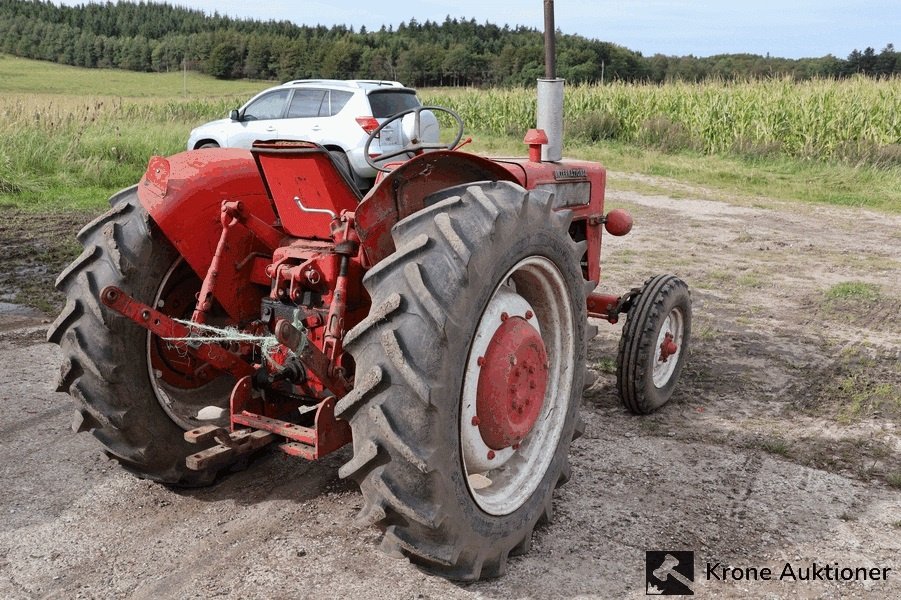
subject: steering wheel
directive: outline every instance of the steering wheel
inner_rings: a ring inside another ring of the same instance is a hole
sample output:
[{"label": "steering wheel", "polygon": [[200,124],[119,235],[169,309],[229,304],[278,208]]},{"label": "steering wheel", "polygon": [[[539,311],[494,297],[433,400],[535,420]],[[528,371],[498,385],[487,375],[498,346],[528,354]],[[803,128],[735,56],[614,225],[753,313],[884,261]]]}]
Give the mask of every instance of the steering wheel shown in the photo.
[{"label": "steering wheel", "polygon": [[[390,172],[390,170],[376,164],[375,160],[385,160],[412,152],[420,155],[426,150],[434,150],[438,149],[451,150],[456,147],[462,138],[464,130],[464,124],[462,118],[455,112],[447,108],[436,106],[420,106],[396,113],[369,134],[364,146],[363,155],[368,165],[381,172]],[[401,119],[409,114],[414,114],[413,134],[411,138],[411,142],[399,150],[371,157],[369,151],[372,142],[380,137],[380,133],[390,124]],[[456,137],[449,145],[438,142],[421,142],[421,113],[426,110],[443,112],[449,114],[456,122]]]}]

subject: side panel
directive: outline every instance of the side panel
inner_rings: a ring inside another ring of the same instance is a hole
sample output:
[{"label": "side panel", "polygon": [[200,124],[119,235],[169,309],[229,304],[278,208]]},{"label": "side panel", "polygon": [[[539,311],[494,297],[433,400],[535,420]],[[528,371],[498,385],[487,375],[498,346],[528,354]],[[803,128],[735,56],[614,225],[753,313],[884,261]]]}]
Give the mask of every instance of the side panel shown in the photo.
[{"label": "side panel", "polygon": [[[222,232],[221,215],[222,202],[240,200],[249,211],[267,223],[274,223],[275,216],[255,162],[249,151],[237,149],[208,149],[181,153],[167,158],[153,156],[138,186],[138,199],[168,241],[175,247],[201,279],[205,277]],[[265,287],[250,282],[253,253],[267,251],[244,227],[237,227],[230,240],[230,255],[236,259],[223,262],[218,278],[216,298],[230,316],[241,323],[259,314],[261,297],[268,291]]]},{"label": "side panel", "polygon": [[507,169],[522,169],[525,174],[524,188],[529,189],[544,189],[555,193],[555,209],[568,209],[573,211],[573,220],[580,230],[576,239],[582,239],[583,232],[588,245],[583,262],[586,279],[599,283],[601,274],[600,262],[602,231],[603,231],[606,176],[606,169],[598,163],[567,159],[557,162],[534,162],[524,159],[498,159]]}]

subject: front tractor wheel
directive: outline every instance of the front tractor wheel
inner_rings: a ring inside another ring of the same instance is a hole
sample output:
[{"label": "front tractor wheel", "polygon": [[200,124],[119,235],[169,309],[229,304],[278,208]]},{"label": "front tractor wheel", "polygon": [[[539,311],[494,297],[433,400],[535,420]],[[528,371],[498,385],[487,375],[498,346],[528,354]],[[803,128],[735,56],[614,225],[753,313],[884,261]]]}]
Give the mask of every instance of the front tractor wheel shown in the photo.
[{"label": "front tractor wheel", "polygon": [[688,353],[691,327],[691,300],[688,288],[683,281],[672,275],[659,275],[646,281],[629,311],[619,345],[617,365],[617,389],[624,406],[636,414],[648,414],[660,408],[671,398],[684,365]]},{"label": "front tractor wheel", "polygon": [[526,552],[538,519],[551,517],[552,491],[569,477],[568,452],[575,430],[584,374],[587,329],[586,290],[579,262],[585,245],[568,237],[569,214],[553,212],[550,195],[503,182],[472,184],[398,223],[392,231],[397,251],[368,272],[363,281],[372,298],[372,313],[346,336],[346,346],[357,362],[355,389],[338,403],[336,412],[351,422],[355,454],[340,472],[359,481],[365,502],[359,518],[384,528],[383,549],[406,557],[427,570],[460,581],[501,575],[511,551]]},{"label": "front tractor wheel", "polygon": [[[193,486],[209,483],[215,474],[188,470],[184,459],[202,448],[184,441],[184,431],[205,424],[228,425],[228,395],[236,380],[185,352],[100,304],[99,293],[107,286],[117,286],[138,300],[174,318],[189,319],[202,282],[168,242],[159,234],[132,189],[126,190],[107,213],[86,226],[77,236],[86,250],[57,278],[57,288],[67,295],[67,305],[50,328],[47,340],[59,344],[64,354],[58,390],[69,394],[78,402],[74,429],[92,432],[108,454],[136,475],[169,484]],[[210,317],[215,320],[218,306]]]}]

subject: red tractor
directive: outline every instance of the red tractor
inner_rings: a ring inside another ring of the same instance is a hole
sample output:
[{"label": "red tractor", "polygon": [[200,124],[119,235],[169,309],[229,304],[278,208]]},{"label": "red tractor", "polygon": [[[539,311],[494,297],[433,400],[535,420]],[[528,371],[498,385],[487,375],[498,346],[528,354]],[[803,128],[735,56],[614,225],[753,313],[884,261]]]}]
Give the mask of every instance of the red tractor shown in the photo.
[{"label": "red tractor", "polygon": [[684,363],[690,335],[690,297],[683,281],[660,275],[623,295],[598,294],[602,230],[621,236],[631,229],[631,217],[620,209],[604,214],[605,168],[592,162],[541,159],[547,136],[539,129],[527,134],[530,158],[490,159],[458,151],[464,123],[446,108],[426,107],[406,112],[443,111],[457,120],[456,140],[441,148],[414,143],[397,164],[376,164],[383,172],[364,198],[325,148],[306,142],[258,143],[252,150],[210,149],[153,158],[140,183],[113,196],[111,210],[86,226],[77,236],[86,249],[56,282],[69,300],[47,335],[64,353],[59,389],[77,400],[76,430],[90,430],[109,454],[137,476],[179,486],[202,486],[264,445],[313,461],[352,442],[352,455],[338,473],[358,481],[365,501],[360,518],[384,529],[383,547],[435,573],[460,581],[501,575],[509,554],[527,551],[536,522],[551,515],[553,490],[569,478],[568,447],[581,431],[578,410],[584,384],[587,346],[595,330],[588,317],[614,321],[627,314],[618,356],[617,385],[625,405],[637,413],[651,412],[669,399]]}]

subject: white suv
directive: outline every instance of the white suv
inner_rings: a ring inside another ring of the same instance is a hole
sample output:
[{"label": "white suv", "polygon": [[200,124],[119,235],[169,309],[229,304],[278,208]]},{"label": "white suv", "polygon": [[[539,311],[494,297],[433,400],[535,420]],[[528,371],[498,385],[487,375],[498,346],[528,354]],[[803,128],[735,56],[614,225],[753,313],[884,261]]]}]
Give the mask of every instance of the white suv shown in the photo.
[{"label": "white suv", "polygon": [[[393,81],[347,80],[294,80],[266,90],[255,96],[240,108],[231,111],[229,118],[213,121],[191,130],[187,146],[188,150],[215,147],[250,148],[255,140],[299,140],[315,142],[329,149],[337,162],[348,169],[358,186],[362,188],[370,184],[377,172],[367,163],[363,150],[367,137],[392,115],[421,105],[413,90]],[[422,111],[419,140],[413,140],[414,122],[413,115],[408,115],[383,129],[378,138],[372,142],[369,152],[371,158],[399,151],[412,142],[438,143],[439,139],[439,122],[430,111]]]}]

